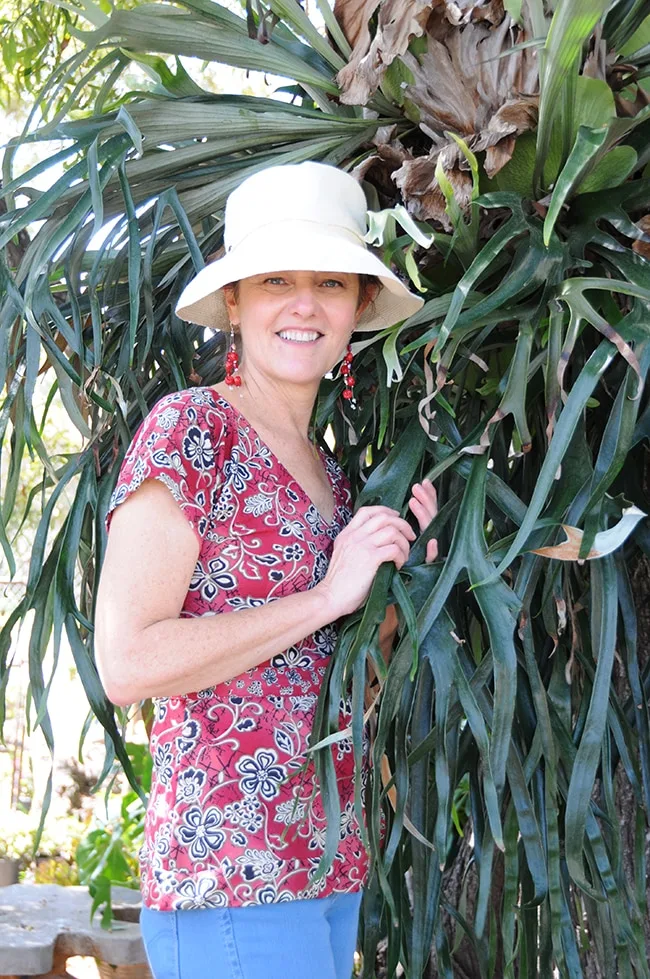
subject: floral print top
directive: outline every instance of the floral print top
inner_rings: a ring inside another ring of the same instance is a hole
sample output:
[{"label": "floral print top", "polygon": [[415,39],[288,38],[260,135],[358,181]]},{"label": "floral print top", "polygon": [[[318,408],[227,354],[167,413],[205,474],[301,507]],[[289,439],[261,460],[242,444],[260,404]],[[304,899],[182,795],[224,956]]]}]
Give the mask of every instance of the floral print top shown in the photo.
[{"label": "floral print top", "polygon": [[[326,822],[312,765],[304,761],[320,686],[338,633],[333,623],[233,680],[184,695],[157,699],[150,745],[154,766],[141,858],[141,885],[145,905],[160,911],[258,904],[358,891],[365,883],[368,862],[354,811],[353,756],[349,738],[338,742],[333,750],[341,802],[340,845],[329,874],[314,883],[311,878],[323,852]],[[326,523],[303,490],[239,412],[210,387],[198,387],[161,398],[140,426],[125,456],[109,506],[107,528],[114,509],[150,477],[166,484],[197,536],[201,549],[180,616],[232,614],[314,586],[326,573],[334,539],[351,517],[349,485],[339,466],[323,451],[322,459],[333,488],[336,509],[331,524]],[[342,704],[342,726],[351,723],[347,705]]]}]

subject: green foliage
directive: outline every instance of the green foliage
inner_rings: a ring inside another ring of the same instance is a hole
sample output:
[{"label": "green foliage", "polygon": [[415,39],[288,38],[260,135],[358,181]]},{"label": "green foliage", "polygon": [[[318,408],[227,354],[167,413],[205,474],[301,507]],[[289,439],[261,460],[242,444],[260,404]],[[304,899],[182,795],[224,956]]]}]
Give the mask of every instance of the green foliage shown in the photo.
[{"label": "green foliage", "polygon": [[80,884],[77,866],[62,858],[58,857],[47,857],[39,860],[34,870],[33,877],[34,883],[41,884],[55,884],[61,886],[76,886]]},{"label": "green foliage", "polygon": [[[138,889],[139,885],[138,853],[143,841],[145,809],[140,795],[131,790],[122,797],[119,814],[92,829],[80,840],[75,853],[79,882],[88,886],[92,898],[91,919],[101,908],[101,926],[109,930],[113,922],[112,885],[117,884]],[[145,745],[128,743],[126,747],[136,778],[144,791],[148,793],[151,783],[152,759]]]},{"label": "green foliage", "polygon": [[[38,99],[39,108],[45,119],[55,114],[65,105],[74,106],[73,112],[87,112],[96,101],[108,76],[101,68],[101,52],[88,56],[78,38],[78,29],[92,4],[21,2],[17,0],[0,0],[0,64],[4,70],[0,74],[0,108],[10,111]],[[93,79],[86,84],[78,86],[77,68],[82,61],[96,68]],[[111,6],[107,3],[96,8],[100,18],[105,21]],[[129,7],[133,5],[132,0],[118,0],[117,7]]]},{"label": "green foliage", "polygon": [[[539,128],[516,136],[511,160],[485,171],[494,131],[478,122],[475,134],[435,126],[436,106],[415,71],[395,61],[366,108],[339,102],[336,74],[350,51],[328,8],[331,42],[320,36],[292,0],[270,5],[279,20],[268,38],[270,18],[249,21],[211,0],[141,5],[107,15],[89,1],[88,61],[71,71],[77,86],[108,78],[90,113],[78,113],[55,74],[48,99],[61,92],[58,111],[24,140],[63,139],[64,174],[43,194],[30,186],[51,160],[15,177],[12,144],[4,157],[4,192],[9,210],[0,222],[0,363],[6,382],[0,437],[11,431],[10,452],[29,446],[43,462],[41,510],[24,597],[0,633],[0,695],[10,666],[9,645],[23,617],[34,610],[30,647],[31,692],[41,728],[52,743],[42,658],[65,630],[92,708],[107,730],[107,774],[118,757],[138,794],[146,791],[119,736],[125,716],[106,701],[92,658],[94,589],[106,542],[102,521],[125,446],[144,414],[168,390],[221,379],[224,338],[178,322],[172,311],[185,283],[222,244],[224,199],[245,176],[270,163],[320,159],[348,168],[375,157],[366,173],[367,196],[380,211],[370,235],[389,261],[427,295],[424,309],[400,326],[356,343],[357,413],[341,402],[341,380],[324,380],[315,415],[317,430],[331,429],[360,505],[378,500],[403,509],[412,479],[428,475],[437,484],[442,510],[400,574],[382,567],[365,606],[344,624],[318,704],[313,754],[330,823],[323,873],[338,842],[339,808],[331,756],[342,693],[351,690],[358,810],[362,809],[364,683],[370,658],[381,688],[370,717],[371,757],[365,810],[373,870],[364,905],[364,976],[373,976],[377,943],[386,937],[388,976],[401,964],[412,979],[422,976],[432,948],[439,974],[450,978],[457,963],[474,975],[582,977],[595,960],[604,976],[649,976],[644,939],[645,836],[650,805],[649,669],[638,641],[631,574],[650,554],[647,513],[647,445],[650,415],[644,384],[650,362],[650,267],[642,220],[650,211],[648,132],[650,117],[642,87],[648,63],[643,4],[557,2],[549,28],[541,2],[508,3],[508,10],[543,46]],[[79,850],[80,871],[101,905],[113,880],[135,881],[135,852],[143,811],[139,795],[129,794],[117,825],[95,829]],[[292,78],[294,102],[210,94],[189,77],[181,59],[191,53]],[[38,372],[48,374],[83,442],[67,459],[50,458],[31,407]],[[400,193],[383,158],[429,166],[427,195],[403,178]],[[377,634],[389,601],[399,608],[399,636],[389,665],[381,657]],[[635,852],[624,852],[616,797],[624,790],[638,811]],[[132,58],[153,76],[151,89],[116,96],[115,85]],[[53,509],[66,492],[74,493],[63,527],[48,536]],[[424,563],[426,539],[437,535],[442,557],[433,567]],[[474,95],[491,121],[499,110],[478,85]],[[18,233],[33,230],[33,239],[12,263]],[[4,513],[0,539],[8,564],[13,556]],[[609,53],[600,62],[593,53],[596,25]],[[428,41],[417,40],[424,71]],[[486,27],[480,44],[503,26]]]}]

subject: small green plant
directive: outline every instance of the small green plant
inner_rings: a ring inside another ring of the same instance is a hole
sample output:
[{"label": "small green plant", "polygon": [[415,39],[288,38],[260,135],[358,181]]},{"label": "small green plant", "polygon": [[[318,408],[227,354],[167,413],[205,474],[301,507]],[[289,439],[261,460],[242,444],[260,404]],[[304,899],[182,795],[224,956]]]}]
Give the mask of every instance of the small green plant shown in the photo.
[{"label": "small green plant", "polygon": [[[101,909],[101,927],[110,929],[114,918],[112,896],[112,885],[117,884],[135,889],[139,888],[138,852],[143,841],[144,829],[145,806],[139,794],[131,790],[122,799],[119,815],[93,827],[80,841],[76,850],[76,861],[80,883],[87,885],[92,899],[91,918]],[[139,784],[147,793],[150,789],[152,762],[146,745],[127,743],[126,748]]]},{"label": "small green plant", "polygon": [[72,886],[80,883],[77,865],[60,856],[49,856],[37,860],[33,873],[33,882],[39,884],[56,884],[60,886]]}]

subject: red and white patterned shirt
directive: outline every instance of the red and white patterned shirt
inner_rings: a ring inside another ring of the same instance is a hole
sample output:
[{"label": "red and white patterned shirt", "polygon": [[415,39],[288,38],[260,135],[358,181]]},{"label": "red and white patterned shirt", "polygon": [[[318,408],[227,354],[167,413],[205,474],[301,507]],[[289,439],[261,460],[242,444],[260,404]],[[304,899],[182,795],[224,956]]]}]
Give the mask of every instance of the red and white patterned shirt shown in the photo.
[{"label": "red and white patterned shirt", "polygon": [[[326,666],[338,635],[332,623],[235,679],[189,694],[157,699],[150,745],[154,766],[141,858],[141,886],[145,905],[158,911],[256,904],[358,891],[366,884],[367,859],[354,810],[352,745],[347,738],[333,748],[342,810],[338,854],[328,874],[315,883],[310,880],[323,852],[326,823],[312,763],[305,769],[305,751]],[[323,452],[322,457],[335,497],[333,521],[327,524],[303,490],[239,412],[211,388],[201,387],[170,394],[156,404],[136,433],[123,462],[107,515],[107,528],[113,511],[149,477],[166,484],[197,536],[201,549],[180,616],[185,617],[235,613],[313,587],[326,573],[334,539],[351,517],[349,483],[337,463]],[[342,725],[351,723],[347,707],[342,704]]]}]

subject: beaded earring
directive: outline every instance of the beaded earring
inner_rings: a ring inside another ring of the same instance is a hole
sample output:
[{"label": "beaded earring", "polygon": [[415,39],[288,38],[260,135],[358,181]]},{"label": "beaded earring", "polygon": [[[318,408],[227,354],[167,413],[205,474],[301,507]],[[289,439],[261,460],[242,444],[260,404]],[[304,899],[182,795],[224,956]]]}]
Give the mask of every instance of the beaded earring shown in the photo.
[{"label": "beaded earring", "polygon": [[343,392],[343,398],[349,401],[353,401],[354,397],[354,388],[356,380],[352,372],[352,367],[353,355],[350,344],[348,344],[347,351],[340,368],[340,374],[343,376],[345,385]]},{"label": "beaded earring", "polygon": [[235,343],[234,327],[231,321],[230,328],[230,347],[226,355],[225,368],[225,383],[229,386],[235,386],[239,387],[242,383],[242,379],[239,373],[239,359]]}]

